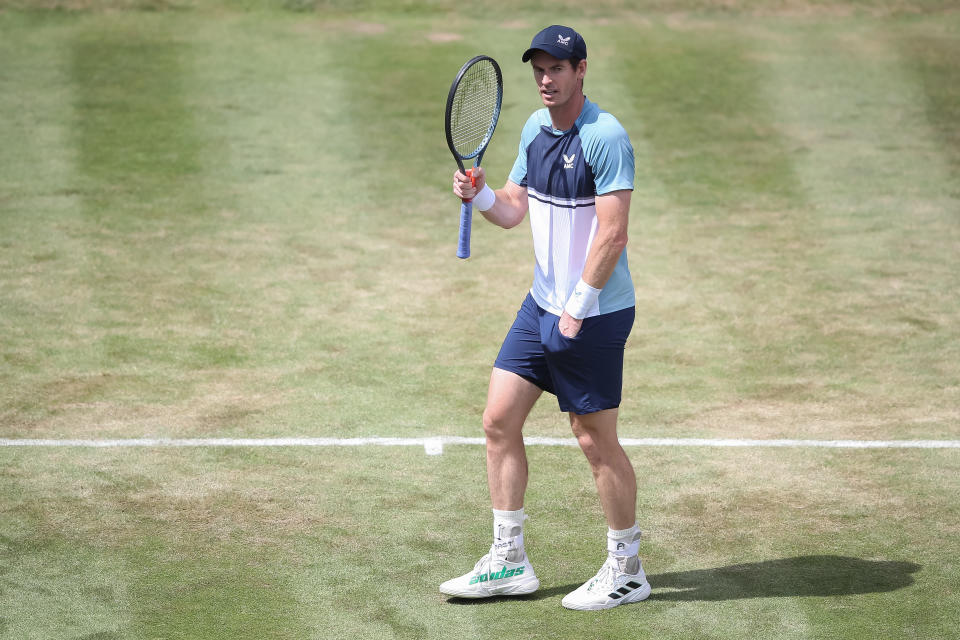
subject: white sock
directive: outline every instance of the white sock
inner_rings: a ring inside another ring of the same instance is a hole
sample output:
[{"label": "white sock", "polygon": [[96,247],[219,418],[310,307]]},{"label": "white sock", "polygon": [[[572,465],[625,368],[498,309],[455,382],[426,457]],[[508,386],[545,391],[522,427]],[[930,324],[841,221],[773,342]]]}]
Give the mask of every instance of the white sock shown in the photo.
[{"label": "white sock", "polygon": [[515,511],[506,511],[493,509],[494,521],[493,527],[494,547],[497,555],[510,562],[520,562],[524,556],[523,533],[523,523],[526,518],[523,508]]}]

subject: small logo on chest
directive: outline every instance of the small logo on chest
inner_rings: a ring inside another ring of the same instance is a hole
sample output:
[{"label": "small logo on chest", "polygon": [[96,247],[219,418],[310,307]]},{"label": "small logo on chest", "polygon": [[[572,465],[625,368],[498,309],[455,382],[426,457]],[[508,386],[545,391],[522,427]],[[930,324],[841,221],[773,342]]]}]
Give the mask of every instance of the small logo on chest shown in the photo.
[{"label": "small logo on chest", "polygon": [[562,154],[564,162],[564,169],[572,169],[575,158],[576,158],[576,154],[569,156],[565,155],[567,154]]}]

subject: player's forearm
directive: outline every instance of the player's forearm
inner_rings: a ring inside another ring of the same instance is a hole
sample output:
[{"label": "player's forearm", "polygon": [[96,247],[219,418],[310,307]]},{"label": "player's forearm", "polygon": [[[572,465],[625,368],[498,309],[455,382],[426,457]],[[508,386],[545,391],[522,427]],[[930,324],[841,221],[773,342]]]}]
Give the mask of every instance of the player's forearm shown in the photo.
[{"label": "player's forearm", "polygon": [[627,243],[627,233],[625,228],[617,228],[599,230],[593,241],[581,278],[587,284],[597,289],[603,289],[613,272]]},{"label": "player's forearm", "polygon": [[581,322],[596,304],[601,291],[613,273],[627,243],[626,227],[601,225],[595,236],[579,281],[575,286],[566,303],[559,324],[560,331],[567,337],[575,336],[579,330]]},{"label": "player's forearm", "polygon": [[607,195],[598,197],[596,201],[598,226],[581,277],[584,282],[594,288],[601,290],[612,274],[627,244],[628,236],[628,219],[631,191],[619,191]]},{"label": "player's forearm", "polygon": [[[485,218],[492,223],[506,229],[517,226],[525,217],[528,207],[527,189],[508,180],[502,189],[498,189],[492,192],[488,190],[488,195],[478,195],[481,206],[478,207]],[[490,193],[493,197],[490,203]]]},{"label": "player's forearm", "polygon": [[486,211],[481,211],[482,215],[490,222],[503,228],[508,229],[516,226],[522,221],[526,214],[527,204],[524,200],[523,204],[518,203],[506,189],[499,189],[494,191],[496,199],[492,207]]}]

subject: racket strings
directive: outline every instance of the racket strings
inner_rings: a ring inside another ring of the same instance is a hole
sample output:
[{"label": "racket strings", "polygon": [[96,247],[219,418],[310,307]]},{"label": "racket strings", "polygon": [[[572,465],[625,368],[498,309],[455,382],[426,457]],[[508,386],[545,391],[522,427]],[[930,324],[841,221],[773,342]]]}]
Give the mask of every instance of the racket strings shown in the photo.
[{"label": "racket strings", "polygon": [[451,131],[453,144],[458,154],[465,158],[471,157],[477,153],[491,133],[498,109],[499,85],[495,68],[488,62],[482,62],[471,67],[461,79],[456,89],[452,105],[451,118]]}]

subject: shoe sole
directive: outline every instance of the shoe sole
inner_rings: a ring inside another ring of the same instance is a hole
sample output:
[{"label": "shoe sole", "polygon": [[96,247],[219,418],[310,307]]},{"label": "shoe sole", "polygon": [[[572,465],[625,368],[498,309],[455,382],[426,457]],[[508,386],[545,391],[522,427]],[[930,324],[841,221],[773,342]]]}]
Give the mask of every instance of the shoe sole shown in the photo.
[{"label": "shoe sole", "polygon": [[590,610],[603,610],[613,608],[620,605],[643,601],[647,599],[651,593],[652,589],[649,583],[645,583],[644,585],[622,598],[615,600],[611,599],[601,603],[586,603],[586,604],[562,602],[562,606],[568,609],[585,611]]},{"label": "shoe sole", "polygon": [[458,591],[440,589],[441,593],[449,596],[470,599],[478,599],[501,596],[516,596],[527,595],[533,593],[539,589],[540,583],[539,579],[535,578],[521,583],[500,586],[495,588],[478,592],[474,591],[456,592]]}]

